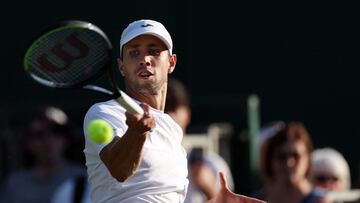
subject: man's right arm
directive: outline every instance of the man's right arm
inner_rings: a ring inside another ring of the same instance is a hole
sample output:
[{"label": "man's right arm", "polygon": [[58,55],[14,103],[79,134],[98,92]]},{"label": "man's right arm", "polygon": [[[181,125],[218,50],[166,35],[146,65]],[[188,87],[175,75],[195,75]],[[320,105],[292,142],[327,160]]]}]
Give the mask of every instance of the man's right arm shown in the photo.
[{"label": "man's right arm", "polygon": [[139,167],[141,160],[143,148],[146,138],[150,130],[152,130],[155,126],[155,120],[153,116],[149,114],[149,108],[147,105],[143,105],[144,111],[144,115],[133,115],[126,113],[127,120],[126,121],[128,128],[125,134],[121,138],[117,136],[114,137],[113,141],[103,148],[100,153],[100,157],[110,172],[112,176],[121,182],[125,181],[129,177],[133,175]]}]

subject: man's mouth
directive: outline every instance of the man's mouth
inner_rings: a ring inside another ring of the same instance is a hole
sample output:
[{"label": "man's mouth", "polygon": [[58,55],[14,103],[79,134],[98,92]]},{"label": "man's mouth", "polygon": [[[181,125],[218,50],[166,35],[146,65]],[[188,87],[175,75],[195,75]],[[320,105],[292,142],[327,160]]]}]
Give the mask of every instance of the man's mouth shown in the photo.
[{"label": "man's mouth", "polygon": [[140,71],[138,74],[138,76],[142,78],[147,79],[155,74],[153,74],[153,73],[147,70],[142,70],[144,71]]}]

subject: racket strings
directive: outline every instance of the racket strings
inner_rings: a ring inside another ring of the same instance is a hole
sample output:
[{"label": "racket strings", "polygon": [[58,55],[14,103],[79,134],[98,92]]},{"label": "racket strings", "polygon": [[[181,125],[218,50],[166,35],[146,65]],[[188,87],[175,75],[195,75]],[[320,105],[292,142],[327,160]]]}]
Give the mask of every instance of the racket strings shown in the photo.
[{"label": "racket strings", "polygon": [[[73,68],[74,73],[68,75],[70,76],[69,80],[73,81],[84,80],[84,73],[89,76],[85,78],[87,78],[96,74],[100,71],[100,69],[106,65],[106,63],[110,60],[106,45],[104,48],[104,40],[101,38],[92,36],[91,33],[83,33],[87,35],[86,37],[89,38],[89,42],[91,39],[91,43],[95,43],[94,44],[93,46],[95,51],[96,48],[96,51],[91,52],[89,56],[90,60],[85,60],[80,63],[77,64],[76,68]],[[99,50],[99,46],[103,48],[103,50]]]},{"label": "racket strings", "polygon": [[[48,81],[48,83],[52,83],[57,86],[70,86],[74,84],[78,84],[91,78],[98,74],[103,67],[107,65],[110,61],[109,45],[102,35],[92,30],[86,29],[76,29],[72,29],[62,30],[54,32],[44,37],[33,46],[28,56],[29,71],[31,75],[41,82]],[[81,41],[87,50],[87,52],[80,49],[81,48],[66,44],[66,38],[72,35],[76,35],[77,39]],[[59,57],[54,49],[61,44],[62,48],[67,53]],[[45,66],[39,62],[43,56],[46,56],[47,63],[52,65]]]}]

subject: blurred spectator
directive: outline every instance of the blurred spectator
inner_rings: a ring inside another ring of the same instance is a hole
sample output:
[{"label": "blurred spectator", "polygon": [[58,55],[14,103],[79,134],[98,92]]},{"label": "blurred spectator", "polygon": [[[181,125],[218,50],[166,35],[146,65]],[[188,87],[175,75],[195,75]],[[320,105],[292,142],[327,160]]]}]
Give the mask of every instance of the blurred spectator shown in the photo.
[{"label": "blurred spectator", "polygon": [[71,163],[66,160],[65,155],[65,150],[72,132],[68,124],[68,117],[61,109],[50,106],[43,107],[33,115],[27,124],[24,135],[24,151],[30,156],[29,168],[14,172],[9,175],[4,182],[0,199],[5,203],[35,203],[49,203],[57,187],[65,180],[70,177],[78,175],[85,174],[85,169],[81,164]]},{"label": "blurred spectator", "polygon": [[311,156],[311,162],[310,179],[314,186],[323,188],[330,191],[342,191],[349,190],[351,186],[350,170],[347,162],[341,153],[334,149],[330,148],[323,148],[314,150]]},{"label": "blurred spectator", "polygon": [[[229,167],[224,159],[217,154],[205,151],[201,147],[188,152],[189,184],[188,192],[186,196],[185,203],[195,203],[199,202],[202,203],[214,197],[220,188],[220,180],[218,175],[218,171],[223,171],[227,179],[227,183],[230,190],[233,190],[234,186],[232,175]],[[168,114],[182,127],[185,136],[188,125],[191,120],[191,111],[189,95],[183,83],[173,78],[169,78],[168,83],[168,88],[166,100],[165,111]]]},{"label": "blurred spectator", "polygon": [[168,87],[166,100],[165,107],[165,113],[166,113],[172,117],[180,126],[183,130],[184,134],[185,134],[190,123],[192,114],[190,103],[190,96],[183,83],[180,81],[174,78],[169,77],[168,82]]},{"label": "blurred spectator", "polygon": [[296,122],[284,123],[278,122],[272,130],[275,130],[262,140],[260,155],[260,167],[263,184],[263,191],[256,196],[256,197],[264,200],[270,203],[314,203],[327,202],[324,197],[325,193],[322,191],[315,190],[307,178],[310,170],[310,155],[313,148],[310,136],[305,127],[301,122]]}]

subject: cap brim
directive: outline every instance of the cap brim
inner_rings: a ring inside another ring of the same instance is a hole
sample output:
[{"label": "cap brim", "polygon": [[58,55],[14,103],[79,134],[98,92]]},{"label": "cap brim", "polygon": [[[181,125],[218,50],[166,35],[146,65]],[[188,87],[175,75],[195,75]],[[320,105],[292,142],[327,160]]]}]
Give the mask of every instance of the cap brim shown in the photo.
[{"label": "cap brim", "polygon": [[150,30],[147,31],[139,33],[132,33],[128,34],[128,37],[127,37],[122,41],[121,50],[124,45],[130,41],[141,35],[151,35],[156,37],[160,39],[166,46],[170,52],[170,54],[172,54],[171,45],[168,41],[168,40],[164,38],[164,37],[160,35],[157,32]]}]

